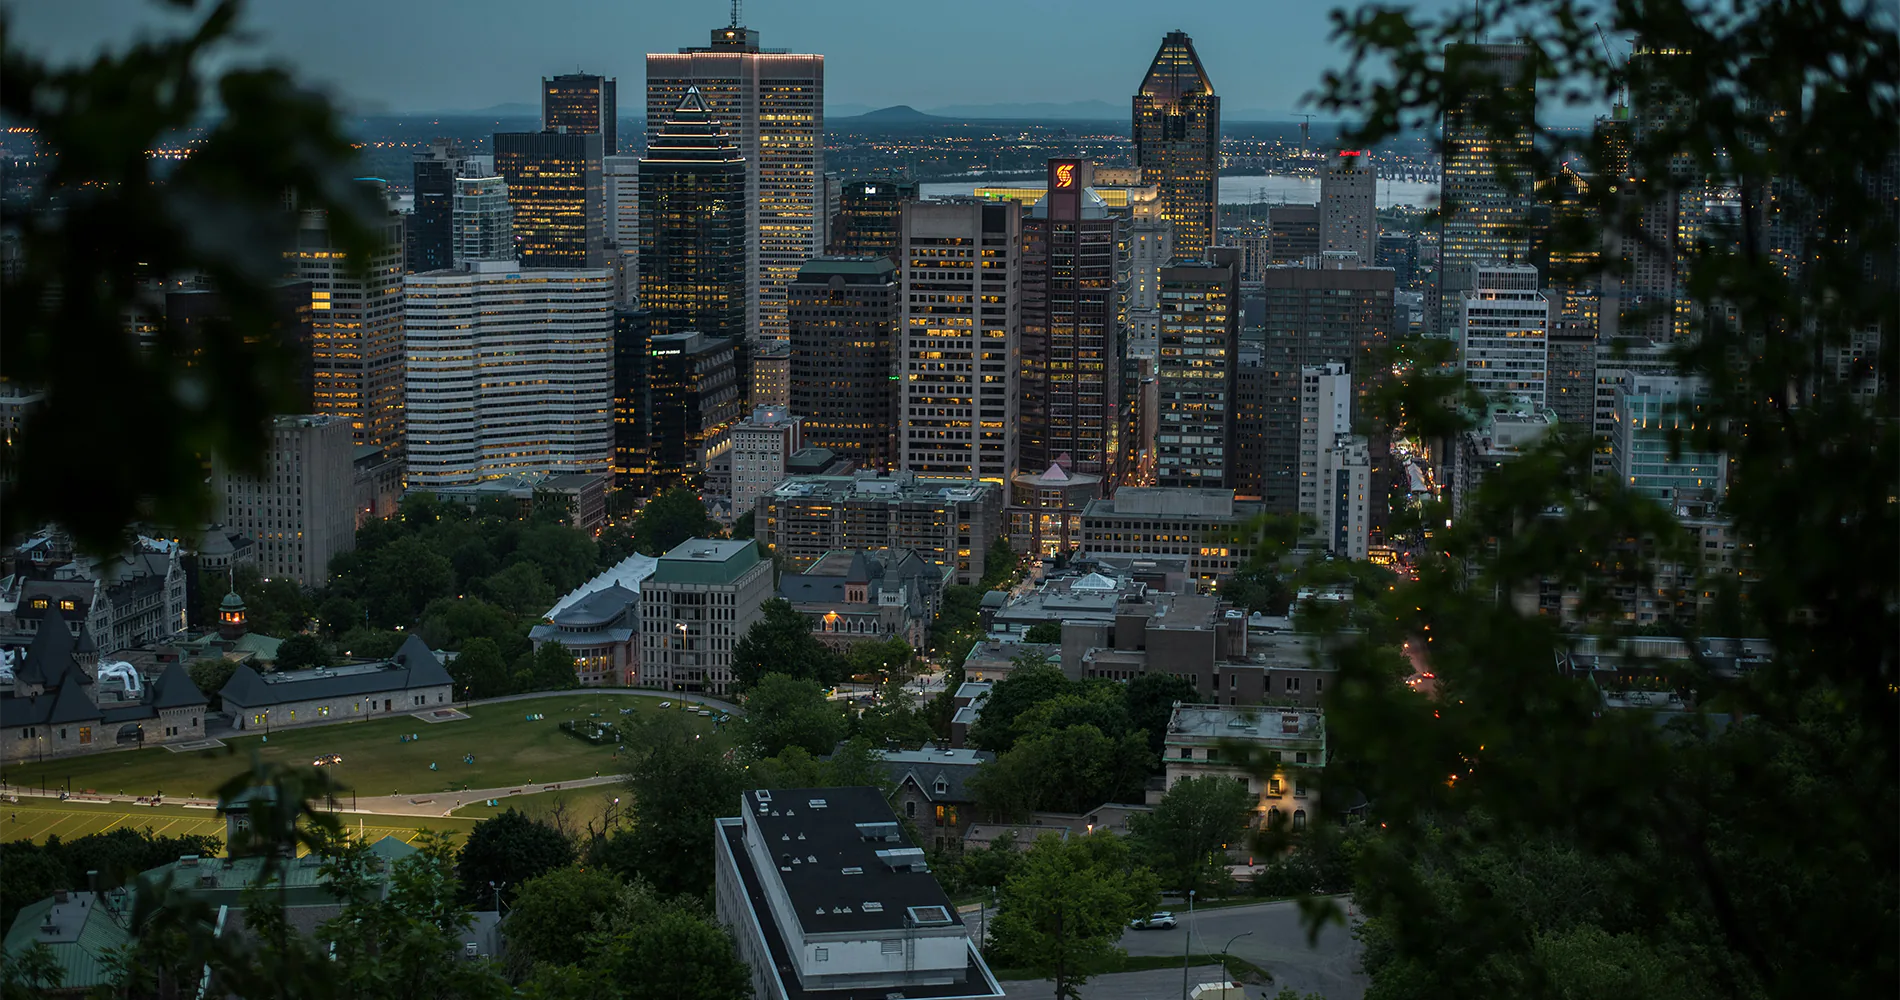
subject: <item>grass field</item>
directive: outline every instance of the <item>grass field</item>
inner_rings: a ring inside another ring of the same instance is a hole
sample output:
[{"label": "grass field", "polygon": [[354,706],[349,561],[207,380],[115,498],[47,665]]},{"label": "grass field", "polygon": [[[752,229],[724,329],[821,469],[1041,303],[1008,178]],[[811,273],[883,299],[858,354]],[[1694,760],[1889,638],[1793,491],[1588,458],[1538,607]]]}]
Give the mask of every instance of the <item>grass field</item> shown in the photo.
[{"label": "grass field", "polygon": [[[224,822],[213,809],[175,806],[141,807],[118,803],[92,803],[24,798],[18,803],[0,803],[0,841],[30,840],[43,841],[54,834],[65,840],[124,827],[134,829],[150,828],[154,834],[169,836],[200,835],[223,836]],[[362,833],[372,841],[393,835],[405,841],[413,840],[421,829],[466,833],[475,820],[459,817],[423,817],[344,814],[343,821],[354,830],[360,820]]]},{"label": "grass field", "polygon": [[[306,765],[318,754],[341,754],[343,762],[332,766],[335,777],[362,796],[423,794],[561,781],[619,772],[613,746],[594,747],[557,729],[562,720],[588,718],[591,713],[618,722],[622,708],[644,715],[664,712],[653,698],[605,693],[470,706],[466,720],[430,724],[410,716],[229,737],[225,749],[175,753],[164,748],[111,752],[47,762],[13,764],[0,771],[0,780],[12,785],[89,790],[104,794],[150,795],[161,792],[168,797],[210,797],[218,786],[246,767],[253,751],[266,761]],[[694,716],[690,723],[718,739],[711,721]],[[418,742],[400,742],[400,734],[419,734]],[[464,754],[474,755],[474,765],[463,763]],[[542,721],[526,721],[533,714],[546,715]]]},{"label": "grass field", "polygon": [[617,797],[630,804],[627,792],[619,783],[614,783],[503,798],[494,808],[480,802],[454,809],[453,818],[473,821],[490,818],[512,808],[536,819],[546,819],[559,805],[564,807],[575,828],[581,830],[590,819],[598,826],[611,801]]}]

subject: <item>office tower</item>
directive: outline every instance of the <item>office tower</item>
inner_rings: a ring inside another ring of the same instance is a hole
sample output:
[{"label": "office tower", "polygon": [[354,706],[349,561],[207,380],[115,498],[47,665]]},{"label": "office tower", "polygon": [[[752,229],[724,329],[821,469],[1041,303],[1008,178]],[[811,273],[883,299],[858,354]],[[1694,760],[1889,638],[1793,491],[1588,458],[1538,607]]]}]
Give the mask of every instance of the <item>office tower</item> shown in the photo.
[{"label": "office tower", "polygon": [[1445,108],[1440,192],[1445,216],[1441,222],[1438,280],[1425,306],[1429,331],[1438,336],[1454,336],[1457,313],[1473,262],[1523,262],[1528,258],[1527,218],[1532,202],[1532,178],[1525,173],[1532,144],[1535,77],[1528,66],[1529,48],[1521,45],[1456,43],[1446,48],[1447,71],[1474,84],[1464,103]]},{"label": "office tower", "polygon": [[832,218],[826,254],[837,256],[885,255],[896,261],[901,237],[901,221],[904,205],[918,201],[918,184],[913,181],[870,178],[841,184],[838,195],[837,210]]},{"label": "office tower", "polygon": [[1373,262],[1379,230],[1377,219],[1376,188],[1377,177],[1371,164],[1369,150],[1342,150],[1321,169],[1321,247],[1322,251],[1351,251],[1359,253],[1361,262]]},{"label": "office tower", "polygon": [[1395,291],[1414,291],[1418,278],[1419,239],[1417,233],[1380,234],[1377,242],[1374,260],[1375,266],[1394,270]]},{"label": "office tower", "polygon": [[514,233],[522,268],[591,269],[605,267],[605,213],[601,150],[603,138],[597,134],[547,131],[538,133],[496,133],[493,138],[496,172],[505,179],[514,213]]},{"label": "office tower", "polygon": [[708,455],[727,447],[727,431],[740,414],[744,392],[739,376],[736,340],[689,332],[652,334],[649,340],[644,412],[649,494],[655,494],[678,485],[697,487],[706,470]]},{"label": "office tower", "polygon": [[1234,248],[1214,248],[1209,261],[1178,257],[1161,272],[1161,316],[1157,373],[1158,415],[1155,483],[1162,487],[1229,488],[1234,470],[1230,461],[1231,409],[1235,385],[1240,315],[1238,253]]},{"label": "office tower", "polygon": [[264,578],[290,578],[305,587],[321,587],[329,580],[329,565],[335,555],[354,549],[355,533],[352,455],[356,447],[350,421],[339,414],[278,416],[273,419],[268,449],[260,474],[240,473],[218,465],[214,469],[214,490],[218,503],[218,518],[225,528],[253,539],[256,568]]},{"label": "office tower", "polygon": [[734,140],[710,114],[698,91],[689,90],[654,136],[640,163],[640,281],[642,306],[653,313],[656,331],[670,333],[693,331],[720,338],[745,337],[748,287],[746,218],[747,167]]},{"label": "office tower", "polygon": [[1316,525],[1327,523],[1320,518],[1321,473],[1324,465],[1323,455],[1333,447],[1340,436],[1350,436],[1352,429],[1352,387],[1346,364],[1334,362],[1317,365],[1303,366],[1300,371],[1298,447],[1299,451],[1298,512]]},{"label": "office tower", "polygon": [[310,283],[312,327],[311,346],[313,412],[339,414],[350,421],[357,446],[374,445],[399,453],[404,435],[403,254],[403,218],[390,211],[380,225],[383,251],[370,261],[365,273],[353,273],[345,253],[333,243],[324,211],[307,211],[301,214],[294,258],[297,276]]},{"label": "office tower", "polygon": [[[1394,317],[1393,271],[1362,267],[1355,253],[1320,254],[1302,265],[1270,267],[1262,289],[1265,362],[1274,381],[1268,396],[1267,466],[1264,473],[1262,497],[1268,509],[1280,514],[1297,512],[1297,435],[1274,432],[1296,427],[1300,370],[1308,366],[1342,362],[1353,377],[1354,413],[1368,413],[1367,396],[1374,383],[1375,364],[1390,338]],[[1370,435],[1374,462],[1380,476],[1387,474],[1387,443],[1377,431]],[[1382,527],[1382,503],[1374,503],[1372,517]]]},{"label": "office tower", "polygon": [[424,152],[415,154],[413,161],[414,208],[406,232],[406,269],[411,272],[427,271],[452,266],[456,234],[453,219],[453,206],[456,179],[464,174],[467,158],[465,151],[448,139],[438,139]]},{"label": "office tower", "polygon": [[1545,389],[1546,403],[1561,423],[1587,431],[1592,426],[1596,404],[1596,360],[1598,336],[1595,326],[1560,320],[1552,325],[1548,339],[1548,368]]},{"label": "office tower", "polygon": [[1460,357],[1468,385],[1501,402],[1516,397],[1527,399],[1532,410],[1545,409],[1551,303],[1539,289],[1538,270],[1528,265],[1494,264],[1469,264],[1472,275],[1466,280],[1458,326]]},{"label": "office tower", "polygon": [[1215,235],[1220,159],[1220,102],[1187,34],[1177,31],[1166,34],[1138,93],[1132,98],[1134,157],[1145,181],[1159,186],[1162,218],[1175,226],[1175,253],[1191,259],[1204,259]]},{"label": "office tower", "polygon": [[603,137],[602,156],[618,155],[616,79],[577,73],[542,79],[542,127],[544,131],[564,130],[571,134],[599,134]]},{"label": "office tower", "polygon": [[753,510],[759,497],[787,477],[789,457],[802,447],[801,419],[780,407],[756,407],[749,417],[733,425],[730,436],[732,471],[731,508],[735,515]]},{"label": "office tower", "polygon": [[612,275],[606,270],[519,269],[513,261],[472,261],[457,269],[410,276],[405,284],[404,328],[407,354],[408,416],[412,429],[407,483],[420,488],[456,486],[518,474],[607,473],[613,453],[614,323]]},{"label": "office tower", "polygon": [[759,34],[735,23],[728,26],[711,30],[710,45],[647,55],[647,126],[650,145],[670,113],[694,87],[737,144],[746,166],[745,225],[748,264],[746,328],[753,339],[778,340],[788,337],[785,290],[805,261],[821,252],[824,222],[824,56],[761,50]]},{"label": "office tower", "polygon": [[762,604],[773,597],[774,568],[752,541],[689,539],[660,557],[653,573],[640,586],[641,649],[639,686],[664,690],[724,695],[734,682],[731,669],[732,649],[761,615]]},{"label": "office tower", "polygon": [[476,260],[491,261],[516,260],[513,236],[513,212],[505,179],[498,176],[485,177],[463,177],[455,179],[452,211],[453,233],[450,263],[428,269],[432,270]]},{"label": "office tower", "polygon": [[819,257],[805,265],[787,291],[790,326],[789,382],[791,411],[804,419],[803,435],[807,446],[822,447],[853,461],[858,468],[887,472],[896,465],[899,449],[901,378],[899,333],[902,309],[898,265],[889,257]]},{"label": "office tower", "polygon": [[1036,203],[1023,222],[1022,319],[1018,467],[1037,474],[1062,461],[1069,473],[1098,477],[1111,491],[1122,475],[1123,332],[1130,279],[1121,219],[1111,214],[1090,185],[1092,170],[1088,161],[1065,159],[1048,161],[1048,193]]},{"label": "office tower", "polygon": [[643,310],[620,308],[615,310],[613,344],[613,470],[615,487],[644,492],[648,473],[647,398],[650,339],[652,333],[651,314]]},{"label": "office tower", "polygon": [[[1706,179],[1698,173],[1696,153],[1684,152],[1671,156],[1665,165],[1633,163],[1625,188],[1639,205],[1639,235],[1625,241],[1624,255],[1630,267],[1621,284],[1619,335],[1658,341],[1679,340],[1690,335],[1694,320],[1685,273],[1704,228]],[[1630,58],[1630,76],[1636,84],[1632,91],[1630,126],[1636,148],[1655,147],[1657,134],[1675,135],[1690,127],[1697,110],[1694,101],[1668,83],[1666,72],[1655,67],[1661,61],[1681,57],[1677,53],[1637,44]]]},{"label": "office tower", "polygon": [[926,475],[969,478],[1004,484],[1017,465],[1018,392],[1016,367],[1021,337],[1021,213],[1013,203],[919,203],[903,213],[903,326],[900,468]]},{"label": "office tower", "polygon": [[1130,262],[1130,278],[1127,329],[1127,353],[1131,356],[1154,358],[1157,347],[1160,311],[1159,278],[1161,269],[1174,255],[1174,237],[1172,225],[1157,217],[1138,214],[1129,224],[1127,236]]},{"label": "office tower", "polygon": [[1673,375],[1633,375],[1617,386],[1614,423],[1609,442],[1611,466],[1625,487],[1673,506],[1718,501],[1726,494],[1728,461],[1724,454],[1694,450],[1693,435],[1707,426],[1706,386],[1697,379]]},{"label": "office tower", "polygon": [[750,361],[750,375],[749,392],[752,405],[783,407],[790,406],[790,340],[767,342],[759,345],[752,353]]},{"label": "office tower", "polygon": [[1315,257],[1322,251],[1321,212],[1318,205],[1304,204],[1271,205],[1268,209],[1269,262],[1274,265],[1297,265],[1309,257]]},{"label": "office tower", "polygon": [[625,276],[619,291],[621,305],[629,307],[638,299],[638,251],[640,239],[639,218],[639,157],[635,155],[606,156],[603,165],[607,247],[611,263]]}]

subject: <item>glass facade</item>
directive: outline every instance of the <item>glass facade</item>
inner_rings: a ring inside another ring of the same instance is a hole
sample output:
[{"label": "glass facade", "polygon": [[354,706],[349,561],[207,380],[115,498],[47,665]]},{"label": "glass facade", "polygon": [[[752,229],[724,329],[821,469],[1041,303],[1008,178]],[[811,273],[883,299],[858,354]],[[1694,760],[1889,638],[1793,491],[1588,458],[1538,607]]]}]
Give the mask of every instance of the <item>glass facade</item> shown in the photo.
[{"label": "glass facade", "polygon": [[[1530,251],[1527,230],[1532,199],[1532,180],[1523,174],[1533,137],[1530,116],[1534,103],[1535,78],[1528,75],[1529,48],[1512,44],[1458,44],[1446,48],[1447,72],[1471,81],[1472,89],[1466,100],[1446,108],[1443,134],[1441,196],[1445,209],[1441,224],[1439,280],[1426,314],[1429,328],[1443,337],[1452,334],[1463,292],[1469,288],[1470,265],[1479,262],[1526,262]],[[1517,127],[1488,125],[1489,120],[1511,121],[1515,116],[1523,123]]]},{"label": "glass facade", "polygon": [[790,351],[789,365],[790,409],[804,418],[803,435],[805,445],[825,448],[852,460],[859,469],[891,470],[897,461],[898,401],[900,392],[898,354],[900,295],[896,264],[884,256],[817,258],[806,265],[789,289]]},{"label": "glass facade", "polygon": [[384,251],[371,260],[366,274],[351,273],[345,252],[335,249],[322,211],[302,215],[296,249],[290,252],[298,277],[309,283],[311,319],[310,347],[312,412],[343,415],[351,421],[356,444],[399,449],[404,437],[404,385],[403,298],[404,247],[402,218],[391,212],[382,225]]},{"label": "glass facade", "polygon": [[640,164],[640,249],[638,255],[642,306],[652,313],[656,333],[697,331],[711,336],[743,338],[746,332],[747,275],[746,262],[746,167],[738,147],[694,90],[689,92],[652,141]]},{"label": "glass facade", "polygon": [[496,133],[493,138],[496,171],[506,182],[513,211],[514,238],[522,267],[587,268],[605,267],[605,207],[600,134],[542,133]]},{"label": "glass facade", "polygon": [[1136,165],[1141,169],[1143,183],[1158,186],[1161,218],[1174,225],[1174,251],[1179,255],[1200,259],[1214,243],[1220,154],[1220,102],[1187,34],[1178,31],[1167,33],[1133,102],[1133,137]]},{"label": "glass facade", "polygon": [[615,79],[586,74],[568,74],[542,79],[542,121],[544,130],[586,134],[601,134],[603,138],[603,155],[612,156],[618,153],[617,128],[617,83]]}]

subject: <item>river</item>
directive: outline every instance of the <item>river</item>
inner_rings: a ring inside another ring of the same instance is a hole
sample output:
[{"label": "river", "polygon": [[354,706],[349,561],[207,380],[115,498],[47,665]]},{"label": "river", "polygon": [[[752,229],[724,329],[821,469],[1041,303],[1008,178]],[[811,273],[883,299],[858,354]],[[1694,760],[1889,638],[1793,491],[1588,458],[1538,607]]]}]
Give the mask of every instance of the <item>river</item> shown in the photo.
[{"label": "river", "polygon": [[[1273,203],[1318,203],[1319,179],[1284,175],[1231,175],[1219,179],[1220,202],[1224,204]],[[1380,208],[1407,205],[1423,208],[1433,206],[1437,196],[1437,185],[1429,182],[1388,180],[1380,179],[1377,183],[1377,203]],[[970,194],[979,186],[1044,187],[1046,182],[1040,176],[979,181],[927,182],[920,185],[920,194],[927,198]]]}]

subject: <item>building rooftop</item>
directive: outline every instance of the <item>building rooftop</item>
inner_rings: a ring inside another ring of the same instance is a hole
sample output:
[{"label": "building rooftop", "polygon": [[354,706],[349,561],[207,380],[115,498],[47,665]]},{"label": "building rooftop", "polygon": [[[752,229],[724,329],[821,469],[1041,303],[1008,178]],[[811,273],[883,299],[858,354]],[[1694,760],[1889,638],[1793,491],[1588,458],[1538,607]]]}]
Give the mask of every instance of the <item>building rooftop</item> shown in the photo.
[{"label": "building rooftop", "polygon": [[724,540],[695,538],[685,541],[660,557],[652,578],[655,583],[730,585],[761,560],[753,540]]},{"label": "building rooftop", "polygon": [[1233,739],[1254,740],[1295,739],[1324,739],[1323,715],[1316,709],[1257,706],[1235,706],[1176,704],[1170,719],[1166,741],[1171,744],[1181,741]]},{"label": "building rooftop", "polygon": [[411,634],[391,660],[308,670],[280,671],[262,675],[248,665],[240,665],[219,694],[228,706],[251,708],[309,700],[339,698],[453,684],[453,680],[435,653],[418,637]]},{"label": "building rooftop", "polygon": [[89,892],[62,892],[22,907],[4,938],[4,951],[9,960],[38,944],[46,945],[62,973],[62,989],[78,991],[105,985],[113,980],[116,970],[111,954],[132,942],[126,926],[130,922],[129,903],[122,894],[97,894]]},{"label": "building rooftop", "polygon": [[1257,504],[1237,504],[1233,490],[1198,488],[1124,487],[1109,498],[1101,498],[1091,502],[1087,510],[1088,516],[1108,516],[1123,515],[1189,517],[1227,520],[1251,511]]}]

